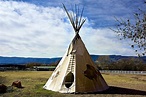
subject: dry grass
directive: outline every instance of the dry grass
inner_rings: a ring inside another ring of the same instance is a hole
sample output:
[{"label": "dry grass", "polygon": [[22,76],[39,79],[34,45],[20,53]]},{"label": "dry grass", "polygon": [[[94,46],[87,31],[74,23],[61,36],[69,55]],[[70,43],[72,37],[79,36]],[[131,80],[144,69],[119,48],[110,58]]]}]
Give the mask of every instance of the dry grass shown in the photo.
[{"label": "dry grass", "polygon": [[127,88],[139,90],[146,90],[146,75],[139,75],[125,74],[103,74],[103,75],[107,82],[110,86],[115,86]]},{"label": "dry grass", "polygon": [[103,93],[93,94],[63,94],[45,90],[42,88],[44,84],[45,84],[52,72],[46,71],[8,71],[4,72],[0,72],[0,83],[2,83],[8,86],[11,86],[12,82],[18,80],[19,80],[22,82],[22,86],[25,87],[21,89],[15,88],[13,88],[13,91],[8,91],[7,93],[1,94],[0,93],[0,97],[66,97],[98,97],[96,96],[105,97],[130,97],[128,96],[132,97],[136,96],[137,97],[146,96],[146,75],[138,75],[114,74],[102,74],[106,81],[110,87],[111,88],[107,91]]}]

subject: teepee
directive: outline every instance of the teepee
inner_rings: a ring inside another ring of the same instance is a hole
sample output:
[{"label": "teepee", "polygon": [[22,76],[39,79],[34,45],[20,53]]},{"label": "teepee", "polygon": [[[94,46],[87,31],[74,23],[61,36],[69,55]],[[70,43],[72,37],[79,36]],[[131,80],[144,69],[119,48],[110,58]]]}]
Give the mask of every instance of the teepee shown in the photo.
[{"label": "teepee", "polygon": [[79,31],[85,21],[85,19],[82,19],[83,9],[79,15],[79,9],[76,7],[75,6],[76,14],[69,13],[64,5],[63,6],[74,29],[75,33],[75,36],[69,46],[65,54],[56,68],[49,79],[46,83],[43,88],[45,89],[63,93],[90,93],[102,91],[108,89],[108,86],[104,79],[97,68],[96,68],[94,63],[91,58],[82,40],[79,34]]}]

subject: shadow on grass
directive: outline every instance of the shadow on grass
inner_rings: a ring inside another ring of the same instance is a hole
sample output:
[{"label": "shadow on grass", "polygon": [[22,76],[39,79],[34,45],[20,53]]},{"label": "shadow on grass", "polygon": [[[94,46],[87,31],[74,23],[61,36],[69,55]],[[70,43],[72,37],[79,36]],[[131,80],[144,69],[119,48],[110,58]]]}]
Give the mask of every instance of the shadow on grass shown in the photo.
[{"label": "shadow on grass", "polygon": [[109,86],[109,89],[103,92],[97,93],[100,94],[121,94],[134,95],[146,95],[146,91],[138,90],[125,88],[112,86]]}]

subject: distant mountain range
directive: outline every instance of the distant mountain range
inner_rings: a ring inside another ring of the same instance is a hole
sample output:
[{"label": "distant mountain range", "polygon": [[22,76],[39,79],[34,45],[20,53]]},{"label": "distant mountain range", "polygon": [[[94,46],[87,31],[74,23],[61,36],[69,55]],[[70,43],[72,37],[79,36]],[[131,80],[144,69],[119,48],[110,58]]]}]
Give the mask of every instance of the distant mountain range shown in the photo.
[{"label": "distant mountain range", "polygon": [[[0,65],[13,64],[22,65],[33,62],[45,64],[48,64],[59,61],[61,58],[62,57],[52,58],[32,58],[18,57],[6,57],[0,56]],[[128,56],[114,55],[106,55],[104,56],[109,56],[112,61],[116,61],[123,58],[138,58],[135,56]],[[97,60],[99,56],[102,56],[100,55],[91,55],[91,59],[92,57],[93,61],[96,61]],[[146,56],[144,56],[140,58],[143,60],[146,64]]]},{"label": "distant mountain range", "polygon": [[32,58],[18,57],[4,57],[0,56],[0,65],[10,64],[23,65],[29,63],[35,62],[36,63],[49,64],[60,60],[62,58]]}]

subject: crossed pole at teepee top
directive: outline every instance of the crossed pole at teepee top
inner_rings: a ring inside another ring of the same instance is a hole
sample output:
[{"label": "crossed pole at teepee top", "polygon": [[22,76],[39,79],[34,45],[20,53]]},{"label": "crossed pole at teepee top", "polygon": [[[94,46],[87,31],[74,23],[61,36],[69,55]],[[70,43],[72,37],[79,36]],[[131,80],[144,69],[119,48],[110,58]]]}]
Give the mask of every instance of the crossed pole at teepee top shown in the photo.
[{"label": "crossed pole at teepee top", "polygon": [[67,16],[68,16],[71,23],[74,29],[76,36],[78,34],[80,29],[86,20],[87,19],[83,19],[82,17],[84,9],[84,6],[81,11],[80,13],[79,7],[75,5],[75,8],[71,14],[71,12],[69,13],[66,8],[64,4],[63,5],[63,9],[64,7],[66,14],[67,12]]}]

